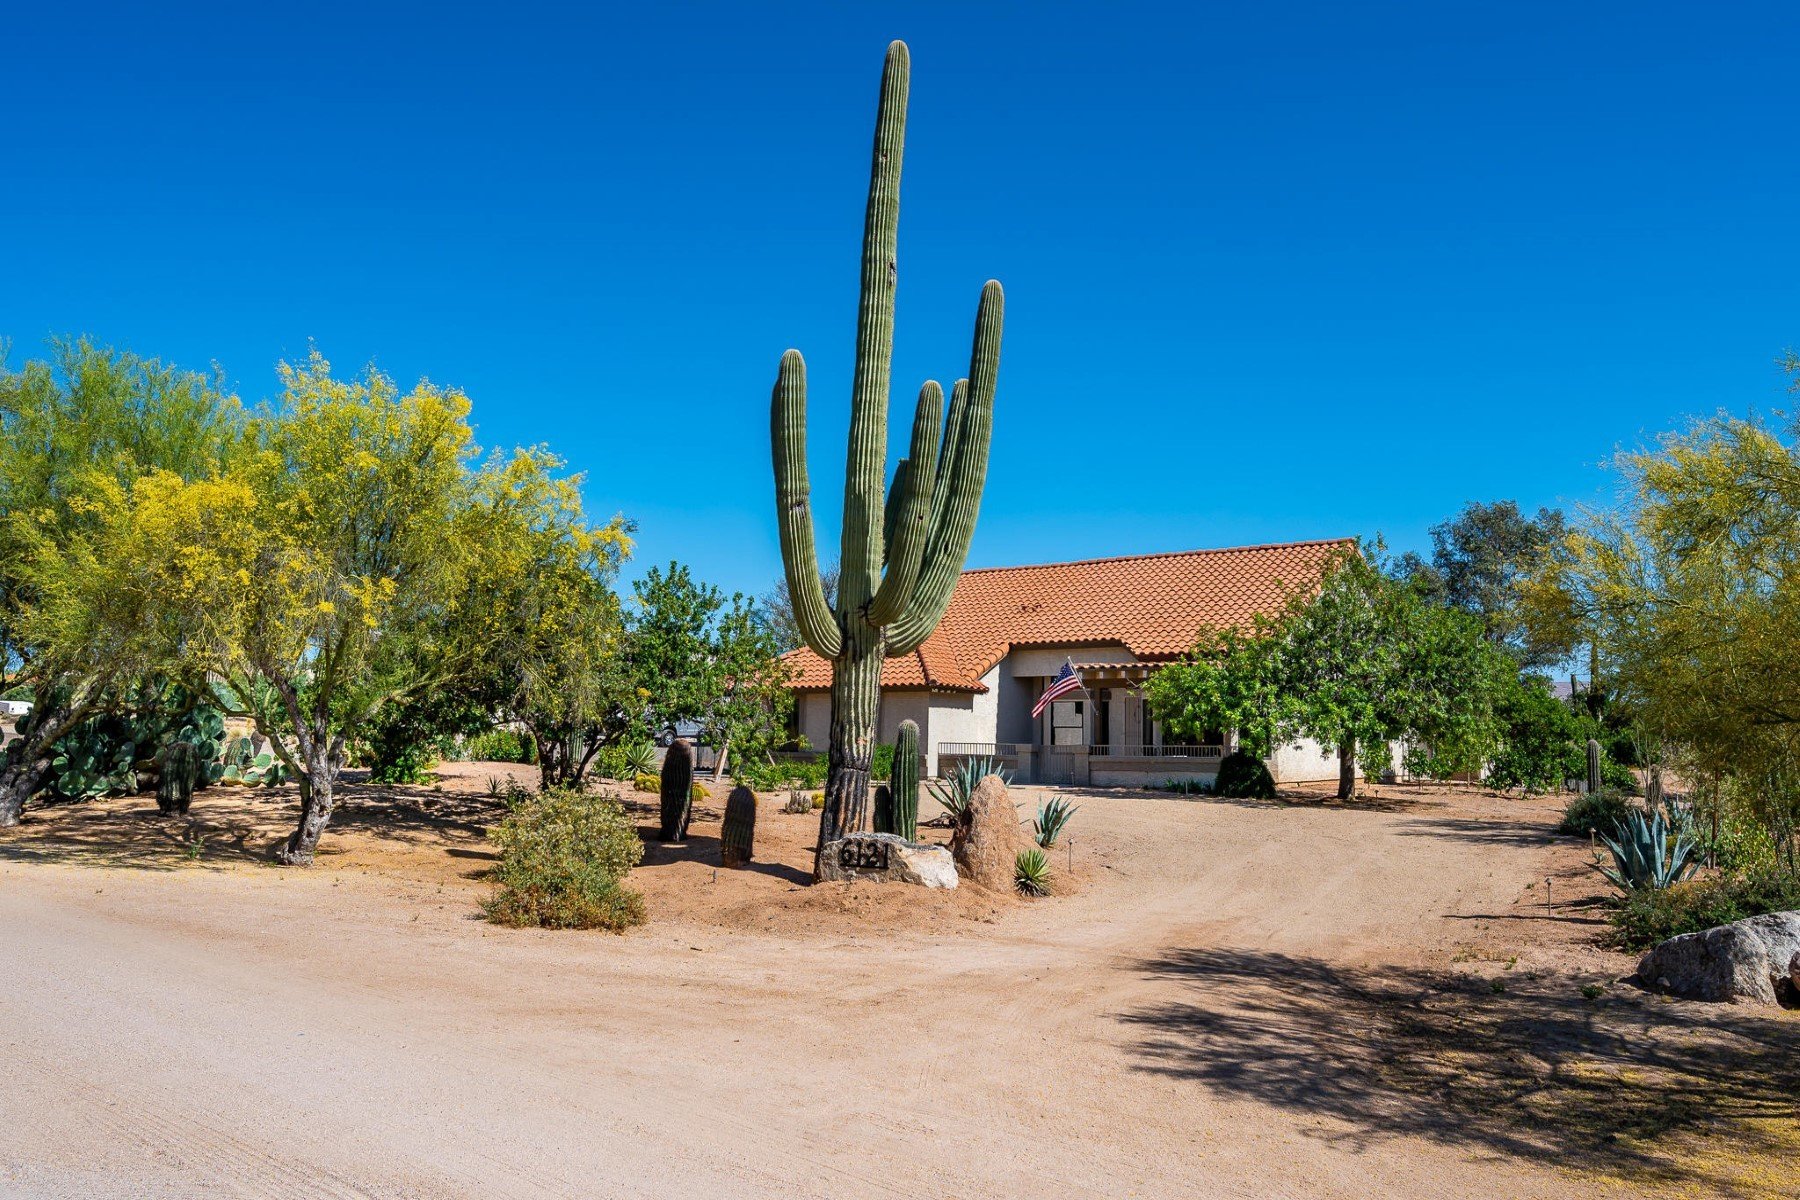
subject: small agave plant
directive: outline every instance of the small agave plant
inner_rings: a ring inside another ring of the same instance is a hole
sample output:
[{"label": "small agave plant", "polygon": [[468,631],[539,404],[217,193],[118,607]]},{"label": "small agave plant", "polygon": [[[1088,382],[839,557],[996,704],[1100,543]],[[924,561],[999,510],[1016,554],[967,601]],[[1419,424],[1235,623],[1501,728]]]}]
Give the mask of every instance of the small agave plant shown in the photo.
[{"label": "small agave plant", "polygon": [[1634,811],[1615,826],[1612,835],[1600,835],[1600,839],[1612,856],[1613,862],[1610,867],[1597,859],[1595,866],[1612,883],[1626,893],[1647,889],[1660,890],[1691,877],[1700,865],[1694,853],[1696,846],[1687,831],[1672,828],[1662,812],[1649,813]]},{"label": "small agave plant", "polygon": [[1036,839],[1040,847],[1047,849],[1055,846],[1068,822],[1079,808],[1061,796],[1053,796],[1040,804],[1035,821],[1037,834]]},{"label": "small agave plant", "polygon": [[1015,887],[1022,894],[1029,896],[1042,896],[1048,894],[1050,873],[1048,858],[1041,849],[1026,849],[1017,855],[1015,861]]}]

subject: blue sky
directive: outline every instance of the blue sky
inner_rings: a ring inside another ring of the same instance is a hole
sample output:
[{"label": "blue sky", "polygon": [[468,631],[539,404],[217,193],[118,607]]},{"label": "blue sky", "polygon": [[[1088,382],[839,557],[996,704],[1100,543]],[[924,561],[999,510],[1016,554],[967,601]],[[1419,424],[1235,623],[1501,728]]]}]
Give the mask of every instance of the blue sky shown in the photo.
[{"label": "blue sky", "polygon": [[767,394],[783,348],[805,352],[812,386],[812,463],[823,545],[836,546],[867,150],[884,44],[908,39],[915,68],[903,191],[892,454],[920,380],[962,372],[980,283],[1002,279],[1009,301],[991,470],[972,566],[1377,532],[1404,550],[1470,499],[1569,504],[1605,498],[1607,456],[1694,413],[1784,403],[1777,354],[1800,341],[1793,5],[967,5],[839,3],[814,5],[636,5],[626,14],[508,5],[41,6],[8,14],[0,89],[0,325],[16,363],[65,330],[194,366],[218,361],[247,400],[274,392],[274,364],[316,342],[341,370],[372,360],[405,383],[422,375],[469,391],[484,445],[548,442],[586,475],[589,504],[640,522],[639,568],[676,556],[727,587],[761,592],[779,572],[767,447]]}]

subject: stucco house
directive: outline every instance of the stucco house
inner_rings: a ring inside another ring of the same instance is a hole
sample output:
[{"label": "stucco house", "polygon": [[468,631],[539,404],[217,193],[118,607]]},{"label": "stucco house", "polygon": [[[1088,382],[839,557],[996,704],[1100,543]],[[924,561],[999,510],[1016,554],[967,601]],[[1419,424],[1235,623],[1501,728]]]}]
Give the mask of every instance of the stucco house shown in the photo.
[{"label": "stucco house", "polygon": [[[1315,588],[1328,561],[1354,546],[1350,538],[964,571],[938,629],[913,653],[885,661],[878,737],[889,743],[905,718],[918,722],[927,775],[936,775],[960,755],[996,755],[1015,768],[1019,782],[1128,786],[1182,779],[1210,781],[1233,733],[1225,729],[1195,745],[1169,740],[1143,698],[1142,684],[1161,666],[1192,648],[1202,630],[1246,626],[1256,614],[1276,612],[1290,595]],[[790,653],[798,729],[815,748],[829,742],[831,665],[806,648]],[[1269,762],[1278,781],[1336,780],[1336,753],[1309,741],[1281,748]],[[1084,687],[1056,700],[1034,719],[1031,709],[1067,663],[1073,663]]]}]

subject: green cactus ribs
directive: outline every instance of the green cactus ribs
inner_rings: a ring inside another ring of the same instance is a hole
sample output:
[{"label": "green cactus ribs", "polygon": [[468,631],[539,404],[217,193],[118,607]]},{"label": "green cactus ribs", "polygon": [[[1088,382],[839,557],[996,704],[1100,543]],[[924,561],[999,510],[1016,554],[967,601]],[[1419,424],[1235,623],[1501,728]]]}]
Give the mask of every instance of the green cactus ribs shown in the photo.
[{"label": "green cactus ribs", "polygon": [[723,820],[721,839],[721,866],[728,868],[747,866],[752,861],[757,807],[756,797],[750,788],[741,785],[734,788],[728,796]]},{"label": "green cactus ribs", "polygon": [[891,776],[892,794],[892,832],[910,842],[917,841],[917,815],[921,759],[918,725],[910,720],[901,721],[897,735]]},{"label": "green cactus ribs", "polygon": [[660,813],[659,840],[666,842],[680,842],[686,839],[692,811],[694,758],[692,744],[679,738],[667,748],[662,765],[660,780]]},{"label": "green cactus ribs", "polygon": [[[826,601],[820,578],[806,459],[806,384],[804,360],[794,349],[783,354],[771,400],[771,439],[780,545],[796,622],[809,648],[832,663],[830,742],[819,846],[867,827],[870,763],[879,710],[881,661],[914,651],[938,625],[966,558],[986,478],[1004,307],[1001,285],[989,280],[980,293],[968,374],[952,386],[947,411],[942,386],[929,380],[919,390],[908,451],[884,492],[897,266],[899,195],[910,72],[909,52],[903,42],[889,46],[881,82],[865,221],[842,529],[839,590],[835,608]],[[895,809],[908,807],[901,788],[895,787]]]}]

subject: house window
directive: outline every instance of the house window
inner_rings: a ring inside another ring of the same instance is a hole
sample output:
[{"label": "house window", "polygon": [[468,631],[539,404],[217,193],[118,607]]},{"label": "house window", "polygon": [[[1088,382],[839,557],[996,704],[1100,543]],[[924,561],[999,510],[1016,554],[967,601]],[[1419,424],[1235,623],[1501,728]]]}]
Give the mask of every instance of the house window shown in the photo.
[{"label": "house window", "polygon": [[1051,745],[1056,746],[1077,746],[1085,744],[1085,700],[1056,700],[1051,703]]}]

